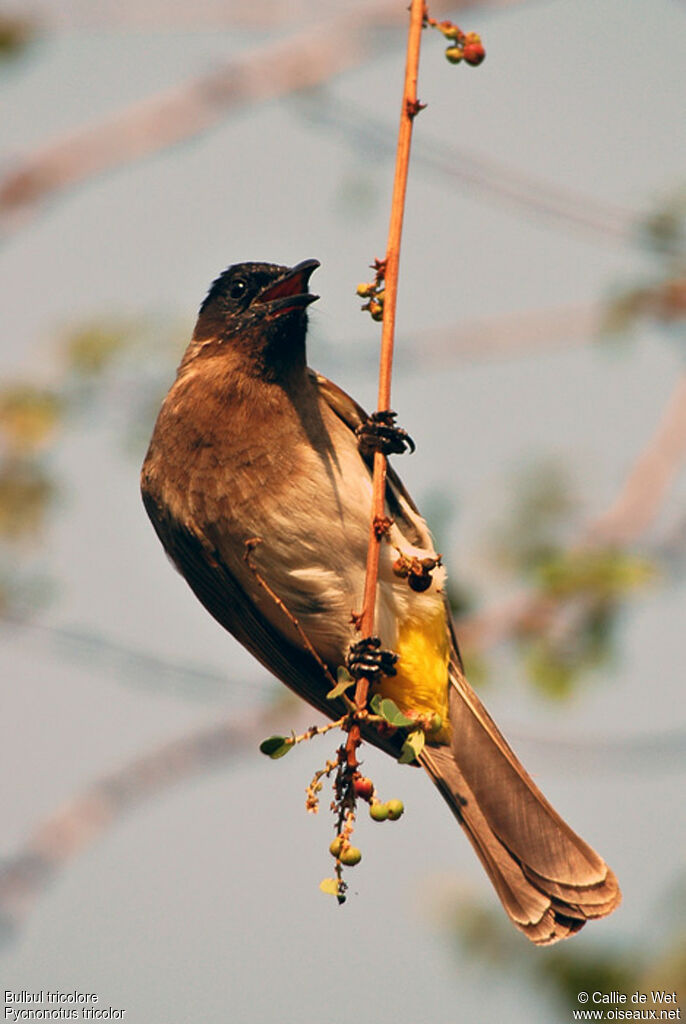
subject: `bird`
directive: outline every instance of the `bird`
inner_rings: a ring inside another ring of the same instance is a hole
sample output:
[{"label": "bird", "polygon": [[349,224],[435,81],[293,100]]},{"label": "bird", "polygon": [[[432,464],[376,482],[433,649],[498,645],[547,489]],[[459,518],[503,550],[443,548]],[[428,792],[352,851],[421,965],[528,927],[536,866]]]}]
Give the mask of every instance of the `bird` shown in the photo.
[{"label": "bird", "polygon": [[[292,267],[264,262],[233,263],[215,279],[200,307],[195,329],[158,416],[140,476],[144,507],[170,560],[211,615],[280,680],[326,716],[336,719],[346,706],[326,698],[339,665],[351,664],[357,610],[362,599],[371,510],[373,453],[361,441],[373,428],[373,420],[344,390],[306,365],[307,308],[319,298],[308,287],[319,262],[310,258]],[[559,816],[526,772],[466,678],[446,597],[446,574],[424,518],[390,465],[386,485],[387,533],[381,545],[373,643],[384,654],[374,667],[366,654],[361,659],[373,677],[373,692],[393,700],[403,714],[432,716],[441,727],[429,733],[418,760],[444,798],[469,839],[513,925],[535,944],[547,945],[576,933],[588,920],[608,916],[622,900],[616,876],[601,857]],[[395,742],[369,726],[363,737],[397,757]],[[415,575],[398,573],[398,565],[425,565],[420,586]]]}]

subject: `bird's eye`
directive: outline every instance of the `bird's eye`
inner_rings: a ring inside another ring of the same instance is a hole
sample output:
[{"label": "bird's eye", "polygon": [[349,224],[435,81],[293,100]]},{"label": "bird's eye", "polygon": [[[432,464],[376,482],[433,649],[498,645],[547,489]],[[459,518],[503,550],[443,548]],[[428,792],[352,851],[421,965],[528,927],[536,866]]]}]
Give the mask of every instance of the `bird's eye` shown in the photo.
[{"label": "bird's eye", "polygon": [[231,298],[236,299],[242,298],[245,294],[247,286],[244,280],[238,279],[232,283],[229,293]]}]

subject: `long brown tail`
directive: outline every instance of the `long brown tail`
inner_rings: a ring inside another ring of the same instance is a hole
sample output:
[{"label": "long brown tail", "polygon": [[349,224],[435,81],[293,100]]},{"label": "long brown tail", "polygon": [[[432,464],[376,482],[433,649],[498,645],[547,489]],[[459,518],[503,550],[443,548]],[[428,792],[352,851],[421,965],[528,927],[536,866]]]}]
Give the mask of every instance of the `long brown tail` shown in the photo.
[{"label": "long brown tail", "polygon": [[425,748],[420,759],[465,830],[513,923],[535,944],[551,944],[578,931],[588,919],[599,918],[611,913],[622,901],[616,876],[601,858],[561,819],[527,774],[459,669],[454,667],[450,699],[452,746]]}]

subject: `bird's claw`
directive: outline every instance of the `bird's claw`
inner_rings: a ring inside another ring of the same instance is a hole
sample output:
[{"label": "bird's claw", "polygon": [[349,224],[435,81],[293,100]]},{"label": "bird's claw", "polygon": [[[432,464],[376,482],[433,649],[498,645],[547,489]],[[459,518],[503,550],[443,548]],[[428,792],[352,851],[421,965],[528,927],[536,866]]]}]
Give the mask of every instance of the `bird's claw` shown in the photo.
[{"label": "bird's claw", "polygon": [[398,660],[398,655],[390,651],[381,648],[381,641],[379,637],[367,637],[351,645],[347,657],[347,668],[355,680],[364,677],[373,682],[382,676],[392,676],[396,675],[395,665]]},{"label": "bird's claw", "polygon": [[401,454],[408,450],[412,453],[416,447],[414,441],[405,430],[395,425],[396,412],[389,410],[375,412],[356,428],[355,432],[358,442],[358,449],[363,456],[369,456],[378,451],[387,456],[391,454]]}]

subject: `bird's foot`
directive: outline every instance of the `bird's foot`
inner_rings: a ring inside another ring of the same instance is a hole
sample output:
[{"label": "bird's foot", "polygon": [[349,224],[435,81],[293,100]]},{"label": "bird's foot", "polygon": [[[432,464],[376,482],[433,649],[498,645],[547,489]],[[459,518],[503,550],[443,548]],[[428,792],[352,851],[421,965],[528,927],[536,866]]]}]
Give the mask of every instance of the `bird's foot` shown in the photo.
[{"label": "bird's foot", "polygon": [[370,682],[374,682],[382,676],[392,676],[396,675],[395,665],[399,656],[391,651],[382,649],[380,638],[375,636],[365,638],[351,645],[347,657],[347,669],[355,679],[366,677]]},{"label": "bird's foot", "polygon": [[409,434],[403,429],[395,425],[396,412],[389,410],[375,412],[356,428],[355,432],[358,442],[358,449],[363,456],[369,456],[378,451],[387,456],[391,454],[401,454],[408,450],[414,452],[416,446]]}]

